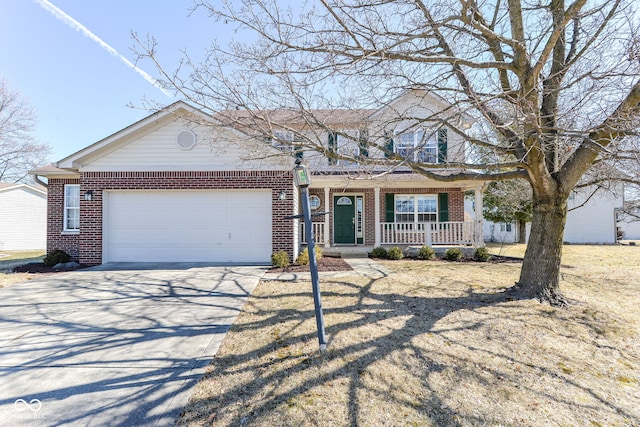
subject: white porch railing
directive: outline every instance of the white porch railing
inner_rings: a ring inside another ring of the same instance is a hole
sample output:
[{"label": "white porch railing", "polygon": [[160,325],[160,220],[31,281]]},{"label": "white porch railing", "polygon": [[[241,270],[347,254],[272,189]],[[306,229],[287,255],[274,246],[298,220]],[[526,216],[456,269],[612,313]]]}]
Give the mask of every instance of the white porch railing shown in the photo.
[{"label": "white porch railing", "polygon": [[[318,245],[323,245],[326,243],[325,238],[326,237],[325,232],[325,222],[312,222],[312,228],[314,236],[315,243]],[[306,237],[304,223],[301,221],[299,229],[301,234],[300,239],[301,243],[306,244]]]},{"label": "white porch railing", "polygon": [[386,222],[380,224],[381,228],[381,245],[425,245],[429,246],[436,245],[472,245],[476,244],[475,223],[470,221],[468,222],[444,222],[410,223]]}]

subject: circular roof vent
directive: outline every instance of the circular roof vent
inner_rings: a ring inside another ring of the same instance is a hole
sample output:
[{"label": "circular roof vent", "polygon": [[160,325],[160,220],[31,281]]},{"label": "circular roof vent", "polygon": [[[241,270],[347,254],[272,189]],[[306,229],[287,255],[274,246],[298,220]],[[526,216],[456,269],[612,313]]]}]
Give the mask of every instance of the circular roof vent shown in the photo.
[{"label": "circular roof vent", "polygon": [[176,142],[179,147],[184,150],[188,150],[194,147],[196,143],[196,137],[195,133],[190,130],[182,130],[177,136]]}]

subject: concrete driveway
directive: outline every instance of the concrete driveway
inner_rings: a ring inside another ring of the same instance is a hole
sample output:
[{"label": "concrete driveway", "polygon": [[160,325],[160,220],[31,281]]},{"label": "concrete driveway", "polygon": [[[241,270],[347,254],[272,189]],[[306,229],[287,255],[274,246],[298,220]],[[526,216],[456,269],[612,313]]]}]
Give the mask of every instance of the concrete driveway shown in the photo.
[{"label": "concrete driveway", "polygon": [[171,426],[186,403],[191,390],[216,352],[225,334],[265,271],[259,267],[223,267],[181,264],[172,265],[109,264],[95,268],[58,274],[0,289],[0,425],[12,426]]}]

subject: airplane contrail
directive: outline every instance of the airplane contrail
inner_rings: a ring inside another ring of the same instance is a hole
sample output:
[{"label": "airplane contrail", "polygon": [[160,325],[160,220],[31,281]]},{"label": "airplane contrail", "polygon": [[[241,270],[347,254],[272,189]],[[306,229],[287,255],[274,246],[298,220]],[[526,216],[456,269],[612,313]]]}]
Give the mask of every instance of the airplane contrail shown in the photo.
[{"label": "airplane contrail", "polygon": [[148,82],[161,91],[170,98],[174,97],[169,92],[165,90],[157,80],[131,62],[100,38],[79,22],[51,3],[47,0],[33,0],[37,3],[44,9],[50,13],[55,17],[73,29],[79,31],[84,35],[97,43],[110,54],[118,59],[136,72]]}]

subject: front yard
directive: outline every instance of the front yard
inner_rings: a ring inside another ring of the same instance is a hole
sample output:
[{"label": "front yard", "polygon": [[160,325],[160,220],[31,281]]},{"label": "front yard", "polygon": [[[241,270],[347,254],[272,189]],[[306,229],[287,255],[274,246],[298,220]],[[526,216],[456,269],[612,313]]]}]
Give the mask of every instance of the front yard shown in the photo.
[{"label": "front yard", "polygon": [[7,273],[16,266],[32,262],[41,262],[45,254],[45,250],[40,250],[38,251],[0,251],[0,288],[8,286],[12,284],[30,280],[34,275],[26,273]]},{"label": "front yard", "polygon": [[569,309],[558,309],[527,300],[512,300],[499,293],[518,279],[520,263],[454,263],[442,261],[389,261],[384,264],[396,272],[391,276],[376,280],[356,276],[321,282],[328,346],[327,352],[319,355],[310,282],[261,282],[243,309],[205,375],[195,390],[180,425],[320,426],[381,425],[458,426],[523,426],[556,425],[623,426],[640,425],[640,246],[565,246],[562,273],[562,289],[572,303]]}]

